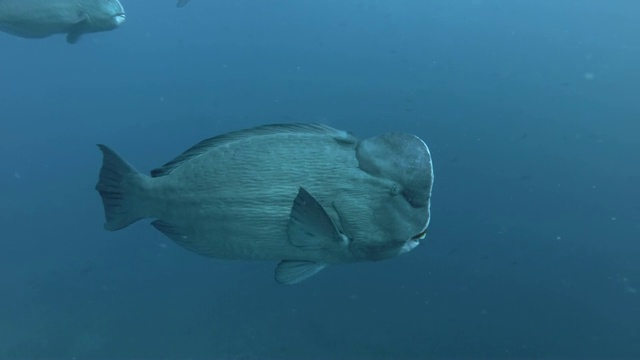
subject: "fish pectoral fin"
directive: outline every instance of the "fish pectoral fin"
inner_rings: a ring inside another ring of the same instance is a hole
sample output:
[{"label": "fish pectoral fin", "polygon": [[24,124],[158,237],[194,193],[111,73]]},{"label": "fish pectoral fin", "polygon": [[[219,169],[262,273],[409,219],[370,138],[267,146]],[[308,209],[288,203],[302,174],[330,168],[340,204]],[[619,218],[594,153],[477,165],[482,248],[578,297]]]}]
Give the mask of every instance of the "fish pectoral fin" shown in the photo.
[{"label": "fish pectoral fin", "polygon": [[326,264],[322,264],[308,261],[301,261],[283,260],[277,265],[275,272],[275,279],[279,284],[288,285],[296,284],[305,280],[316,274],[326,267]]},{"label": "fish pectoral fin", "polygon": [[295,245],[306,250],[321,250],[330,248],[337,243],[345,242],[345,237],[339,233],[334,223],[325,210],[312,195],[303,188],[300,187],[291,210],[287,232],[290,242]]}]

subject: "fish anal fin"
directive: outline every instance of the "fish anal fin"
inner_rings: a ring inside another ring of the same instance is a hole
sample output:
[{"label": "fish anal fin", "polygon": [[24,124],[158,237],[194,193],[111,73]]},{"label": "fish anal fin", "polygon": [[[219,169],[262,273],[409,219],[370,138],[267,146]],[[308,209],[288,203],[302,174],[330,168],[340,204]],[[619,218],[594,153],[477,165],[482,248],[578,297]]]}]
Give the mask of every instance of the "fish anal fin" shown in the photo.
[{"label": "fish anal fin", "polygon": [[190,236],[188,230],[171,224],[162,220],[156,220],[150,223],[155,228],[183,248],[203,256],[210,257],[215,257],[215,251],[205,242],[203,242],[197,238]]},{"label": "fish anal fin", "polygon": [[172,240],[179,243],[188,240],[188,236],[181,231],[181,229],[161,220],[156,220],[152,222],[151,221],[151,225],[161,232],[166,236]]},{"label": "fish anal fin", "polygon": [[284,285],[292,285],[303,281],[311,277],[319,272],[327,266],[323,264],[307,261],[282,260],[277,266],[275,272],[275,278],[278,283]]}]

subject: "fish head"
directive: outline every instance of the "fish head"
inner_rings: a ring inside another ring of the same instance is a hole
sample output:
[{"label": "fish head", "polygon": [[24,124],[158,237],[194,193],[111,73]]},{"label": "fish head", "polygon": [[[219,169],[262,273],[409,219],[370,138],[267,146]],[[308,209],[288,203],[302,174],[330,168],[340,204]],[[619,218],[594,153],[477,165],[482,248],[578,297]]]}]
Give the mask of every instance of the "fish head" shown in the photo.
[{"label": "fish head", "polygon": [[368,260],[379,260],[394,257],[411,251],[425,238],[430,219],[430,202],[434,177],[430,152],[425,142],[417,136],[403,133],[390,133],[360,141],[356,149],[356,154],[360,170],[368,174],[377,185],[367,196],[366,207],[361,208],[364,213],[357,217],[358,224],[348,220],[346,222],[347,231],[352,231],[350,250],[355,257]]},{"label": "fish head", "polygon": [[87,32],[94,32],[107,31],[115,29],[121,25],[125,21],[126,17],[124,9],[119,0],[83,0],[80,4],[81,10],[86,16],[88,24]]}]

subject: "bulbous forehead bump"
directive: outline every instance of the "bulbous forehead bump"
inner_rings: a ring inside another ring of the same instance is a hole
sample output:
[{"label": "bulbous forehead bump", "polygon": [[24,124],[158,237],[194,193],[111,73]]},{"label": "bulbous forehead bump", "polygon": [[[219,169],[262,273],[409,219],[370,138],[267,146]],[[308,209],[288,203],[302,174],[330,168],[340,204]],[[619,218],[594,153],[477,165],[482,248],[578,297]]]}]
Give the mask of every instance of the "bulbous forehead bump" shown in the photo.
[{"label": "bulbous forehead bump", "polygon": [[414,135],[403,133],[389,133],[361,141],[357,146],[356,153],[360,168],[364,171],[374,176],[386,177],[396,182],[401,186],[403,195],[412,207],[419,208],[428,206],[433,180],[433,172],[430,152],[425,142]]}]

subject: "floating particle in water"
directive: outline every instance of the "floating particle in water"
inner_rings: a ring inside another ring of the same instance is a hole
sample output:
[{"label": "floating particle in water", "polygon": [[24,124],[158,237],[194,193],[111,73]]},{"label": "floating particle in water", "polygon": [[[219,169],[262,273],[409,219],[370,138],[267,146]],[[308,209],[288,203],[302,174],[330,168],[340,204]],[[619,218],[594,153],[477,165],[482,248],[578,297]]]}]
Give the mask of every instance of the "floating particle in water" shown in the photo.
[{"label": "floating particle in water", "polygon": [[625,292],[633,294],[635,294],[637,293],[637,289],[631,285],[628,278],[626,277],[622,277],[621,282],[623,285]]}]

